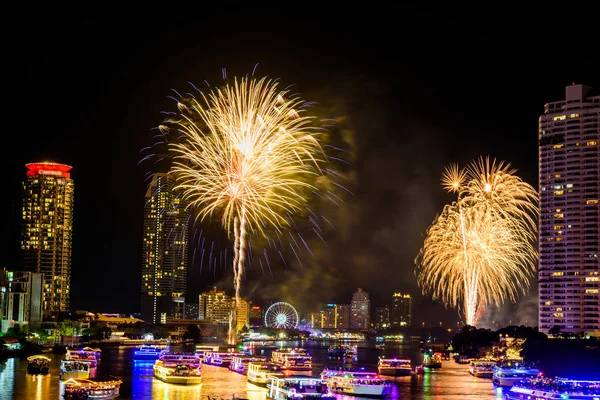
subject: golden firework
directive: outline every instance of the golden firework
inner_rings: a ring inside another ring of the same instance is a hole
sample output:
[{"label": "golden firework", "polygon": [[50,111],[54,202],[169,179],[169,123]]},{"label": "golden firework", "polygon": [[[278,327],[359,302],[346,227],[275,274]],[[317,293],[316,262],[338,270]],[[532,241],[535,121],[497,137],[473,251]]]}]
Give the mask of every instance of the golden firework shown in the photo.
[{"label": "golden firework", "polygon": [[[448,167],[442,180],[443,185],[458,193],[458,200],[446,206],[428,229],[423,247],[415,260],[417,280],[425,294],[430,294],[447,306],[457,308],[463,313],[468,325],[474,325],[481,313],[490,303],[498,306],[507,299],[515,302],[520,292],[525,294],[529,287],[529,280],[535,271],[537,252],[534,246],[536,237],[537,193],[533,187],[514,175],[516,171],[507,164],[486,158],[479,158],[462,171],[455,165]],[[457,189],[454,182],[463,182]]]}]

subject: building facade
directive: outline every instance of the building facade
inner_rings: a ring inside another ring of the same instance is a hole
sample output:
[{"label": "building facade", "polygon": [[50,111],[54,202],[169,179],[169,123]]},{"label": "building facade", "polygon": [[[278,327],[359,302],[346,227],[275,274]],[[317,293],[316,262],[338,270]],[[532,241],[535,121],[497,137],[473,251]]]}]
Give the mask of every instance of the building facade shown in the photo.
[{"label": "building facade", "polygon": [[369,328],[370,322],[370,302],[368,293],[361,288],[359,288],[358,291],[353,294],[351,305],[351,313],[350,320],[352,329],[358,329],[365,330]]},{"label": "building facade", "polygon": [[184,319],[195,320],[199,320],[199,304],[197,303],[192,303],[186,302],[185,307],[185,314]]},{"label": "building facade", "polygon": [[164,323],[167,316],[175,318],[184,318],[187,274],[188,244],[188,222],[190,213],[186,203],[175,189],[176,182],[174,176],[168,173],[155,173],[145,194],[143,230],[142,292],[141,297],[142,319],[151,323]]},{"label": "building facade", "polygon": [[567,332],[583,332],[600,335],[600,266],[599,262],[600,244],[599,197],[600,183],[600,96],[590,96],[591,88],[575,84],[566,87],[565,99],[545,104],[543,113],[539,118],[538,138],[539,142],[539,182],[540,204],[539,227],[539,264],[538,273],[539,295],[538,325],[540,332],[548,333],[554,325]]},{"label": "building facade", "polygon": [[[238,331],[245,327],[250,328],[250,306],[248,302],[242,299],[239,299],[237,308],[236,312],[237,324],[237,329]],[[235,299],[233,299],[234,303],[235,305]]]},{"label": "building facade", "polygon": [[202,320],[211,321],[223,325],[229,325],[229,321],[233,314],[235,306],[235,300],[229,296],[223,291],[217,291],[216,286],[210,291],[199,294],[199,319]]},{"label": "building facade", "polygon": [[250,320],[249,322],[251,327],[260,327],[264,325],[263,320],[264,316],[262,307],[258,305],[252,305],[250,308],[250,317],[249,315]]},{"label": "building facade", "polygon": [[388,328],[390,325],[390,311],[388,306],[384,306],[382,307],[376,307],[375,312],[375,327],[378,329]]},{"label": "building facade", "polygon": [[410,294],[402,293],[394,293],[392,297],[392,307],[390,313],[390,323],[392,327],[407,326],[411,326],[412,298]]},{"label": "building facade", "polygon": [[46,162],[26,164],[27,170],[26,178],[22,185],[22,217],[21,248],[24,270],[42,274],[43,280],[42,308],[43,318],[49,320],[58,313],[69,311],[70,300],[72,242],[74,189],[74,183],[70,176],[71,166]]},{"label": "building facade", "polygon": [[18,326],[22,332],[33,331],[42,327],[43,297],[43,277],[42,273],[23,271],[10,271],[2,270],[0,280],[0,310],[1,332],[5,333],[10,328]]}]

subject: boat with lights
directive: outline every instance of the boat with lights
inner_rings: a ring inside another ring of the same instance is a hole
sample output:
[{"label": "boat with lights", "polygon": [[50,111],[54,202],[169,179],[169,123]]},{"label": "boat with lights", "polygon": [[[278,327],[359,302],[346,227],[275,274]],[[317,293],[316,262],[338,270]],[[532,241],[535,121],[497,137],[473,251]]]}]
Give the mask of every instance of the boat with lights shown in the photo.
[{"label": "boat with lights", "polygon": [[361,370],[346,370],[326,369],[321,373],[321,377],[326,384],[328,389],[333,393],[346,395],[376,397],[384,397],[390,394],[392,387],[390,382],[384,379],[376,372],[372,372]]},{"label": "boat with lights", "polygon": [[312,376],[312,358],[305,349],[291,348],[287,348],[285,349],[280,349],[272,352],[271,359],[272,362],[281,366],[283,371],[284,376],[295,376],[299,375],[304,376]]},{"label": "boat with lights", "polygon": [[209,365],[213,365],[228,368],[234,356],[242,356],[246,353],[232,352],[216,352],[208,352],[204,353],[203,363]]},{"label": "boat with lights", "polygon": [[193,353],[177,353],[167,352],[159,356],[154,365],[153,372],[154,377],[166,383],[185,385],[194,385],[202,383],[201,359]]},{"label": "boat with lights", "polygon": [[469,373],[474,376],[480,378],[492,378],[493,374],[493,370],[496,364],[496,361],[484,359],[486,360],[481,360],[471,360],[469,368]]},{"label": "boat with lights", "polygon": [[134,351],[134,359],[156,359],[162,354],[168,352],[168,346],[164,345],[142,345]]},{"label": "boat with lights", "polygon": [[60,367],[60,380],[65,381],[71,379],[88,379],[90,376],[90,371],[91,367],[89,362],[85,361],[74,360],[70,360],[62,359]]},{"label": "boat with lights", "polygon": [[70,379],[64,382],[64,391],[63,398],[66,400],[72,400],[113,399],[119,396],[120,387],[122,381],[113,377],[107,377],[105,378],[73,379]]},{"label": "boat with lights", "polygon": [[247,369],[247,378],[248,382],[258,386],[267,387],[267,385],[270,381],[270,376],[279,377],[283,377],[283,371],[281,365],[270,362],[249,362]]},{"label": "boat with lights", "polygon": [[521,360],[506,360],[497,362],[493,368],[492,381],[496,386],[505,387],[511,387],[516,382],[528,378],[535,378],[540,374],[540,370],[532,365],[524,362]]},{"label": "boat with lights", "polygon": [[239,355],[232,357],[232,359],[228,368],[232,371],[239,373],[243,375],[247,375],[248,367],[249,363],[253,362],[257,362],[259,363],[268,361],[265,356],[240,355]]},{"label": "boat with lights", "polygon": [[550,379],[550,378],[539,377],[535,378],[524,379],[514,383],[510,390],[506,394],[506,400],[557,400],[561,399],[578,400],[596,400],[600,399],[600,381],[571,380],[567,379],[559,378]]},{"label": "boat with lights", "polygon": [[196,345],[195,348],[195,353],[200,359],[204,361],[206,352],[207,353],[218,352],[219,350],[219,346],[215,345]]},{"label": "boat with lights", "polygon": [[424,353],[423,360],[423,367],[426,368],[432,369],[433,368],[441,368],[442,366],[442,353],[438,352],[434,352],[429,350]]},{"label": "boat with lights", "polygon": [[44,375],[49,373],[50,369],[50,365],[51,359],[47,357],[40,355],[35,355],[27,358],[27,374],[36,375]]},{"label": "boat with lights", "polygon": [[399,376],[407,376],[413,374],[411,360],[408,358],[398,358],[380,358],[378,362],[378,372],[380,375]]},{"label": "boat with lights", "polygon": [[97,368],[98,359],[96,355],[96,352],[92,351],[80,350],[75,350],[67,349],[65,357],[66,360],[70,360],[83,361],[89,362],[91,368]]},{"label": "boat with lights", "polygon": [[268,387],[267,398],[273,400],[287,400],[291,399],[300,400],[305,399],[334,400],[335,396],[328,388],[326,382],[319,378],[311,377],[281,377],[270,375],[270,383],[266,386]]}]

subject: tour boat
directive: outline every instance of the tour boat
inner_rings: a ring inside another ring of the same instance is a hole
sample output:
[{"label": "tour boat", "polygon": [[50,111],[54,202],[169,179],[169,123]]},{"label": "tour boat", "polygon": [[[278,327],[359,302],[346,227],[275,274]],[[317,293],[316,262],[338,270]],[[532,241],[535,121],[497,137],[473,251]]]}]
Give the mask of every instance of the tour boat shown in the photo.
[{"label": "tour boat", "polygon": [[353,357],[357,356],[358,351],[358,347],[356,345],[352,346],[348,345],[346,347],[346,352],[345,356],[348,357]]},{"label": "tour boat", "polygon": [[247,374],[248,364],[251,362],[266,362],[266,357],[264,356],[236,355],[238,356],[233,356],[228,368],[233,371],[241,374],[245,375]]},{"label": "tour boat", "polygon": [[66,381],[70,379],[88,379],[90,376],[90,371],[91,367],[90,362],[86,361],[74,360],[69,360],[65,359],[61,361],[60,370],[60,380]]},{"label": "tour boat", "polygon": [[442,355],[440,352],[436,352],[426,351],[423,358],[423,367],[426,368],[441,368],[442,366]]},{"label": "tour boat", "polygon": [[50,365],[51,359],[47,357],[40,355],[35,355],[27,358],[27,373],[32,375],[43,374],[48,374],[50,369]]},{"label": "tour boat", "polygon": [[507,360],[505,361],[497,362],[493,369],[492,380],[495,386],[506,387],[511,387],[516,382],[522,379],[529,378],[535,378],[540,374],[540,370],[519,360]]},{"label": "tour boat", "polygon": [[524,400],[537,399],[552,400],[556,399],[583,400],[595,400],[600,399],[600,381],[594,381],[572,380],[560,378],[553,379],[540,377],[541,378],[532,378],[521,380],[515,383],[506,394],[506,400]]},{"label": "tour boat", "polygon": [[280,349],[272,353],[272,362],[281,365],[284,376],[300,375],[307,376],[312,376],[312,357],[303,349]]},{"label": "tour boat", "polygon": [[93,352],[95,355],[98,360],[101,356],[101,349],[96,347],[91,347],[87,346],[82,348],[82,350],[88,352]]},{"label": "tour boat", "polygon": [[65,356],[65,359],[69,360],[86,361],[90,363],[90,368],[96,368],[98,360],[96,356],[95,352],[91,351],[79,350],[73,350],[67,349],[67,352]]},{"label": "tour boat", "polygon": [[337,370],[332,370],[326,369],[321,373],[321,377],[326,384],[328,389],[333,393],[357,396],[380,397],[385,397],[391,393],[391,383],[385,380],[375,372],[370,372],[362,370],[357,371]]},{"label": "tour boat", "polygon": [[201,345],[196,345],[195,349],[195,353],[200,359],[204,361],[206,352],[207,353],[214,352],[218,352],[219,350],[219,346]]},{"label": "tour boat", "polygon": [[162,354],[168,352],[168,346],[154,345],[141,345],[138,349],[134,351],[134,358],[139,359],[154,359],[158,358]]},{"label": "tour boat", "polygon": [[67,380],[64,384],[64,391],[63,398],[66,400],[101,399],[113,399],[119,396],[119,391],[122,381],[113,377],[108,377],[106,378],[74,379]]},{"label": "tour boat", "polygon": [[327,387],[327,385],[321,378],[303,377],[285,377],[271,376],[268,386],[267,398],[274,400],[286,400],[293,399],[297,400],[308,399],[333,400],[336,398]]},{"label": "tour boat", "polygon": [[378,362],[378,371],[380,375],[403,376],[407,376],[412,374],[412,369],[411,360],[407,358],[380,358]]},{"label": "tour boat", "polygon": [[195,354],[181,353],[172,353],[168,352],[160,355],[153,368],[153,376],[166,383],[189,385],[202,384],[201,360]]},{"label": "tour boat", "polygon": [[281,365],[270,362],[249,362],[247,370],[247,380],[251,383],[259,386],[266,387],[270,380],[270,376],[283,377],[283,373]]},{"label": "tour boat", "polygon": [[341,357],[345,357],[346,355],[347,346],[346,346],[342,344],[332,344],[328,349],[328,357],[335,357],[333,358]]},{"label": "tour boat", "polygon": [[475,377],[484,378],[492,378],[493,374],[493,369],[496,364],[496,362],[492,360],[474,360],[470,362],[469,373]]},{"label": "tour boat", "polygon": [[233,357],[245,355],[245,353],[231,352],[208,352],[204,354],[203,364],[219,366],[223,367],[228,368],[231,362]]}]

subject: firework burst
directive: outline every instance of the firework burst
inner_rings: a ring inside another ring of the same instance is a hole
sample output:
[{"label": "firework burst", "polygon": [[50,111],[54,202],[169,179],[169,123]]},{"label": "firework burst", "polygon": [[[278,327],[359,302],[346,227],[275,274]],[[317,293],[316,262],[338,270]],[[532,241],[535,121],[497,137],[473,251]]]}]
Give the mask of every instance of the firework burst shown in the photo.
[{"label": "firework burst", "polygon": [[462,171],[456,164],[446,168],[441,183],[448,191],[458,193],[458,200],[446,206],[428,229],[423,247],[415,260],[417,280],[425,294],[430,294],[447,306],[457,308],[464,316],[468,325],[474,325],[488,304],[498,306],[507,299],[515,301],[520,293],[526,293],[529,287],[529,279],[533,276],[537,254],[534,244],[536,235],[537,193],[534,188],[517,177],[509,164],[488,158],[479,158]]},{"label": "firework burst", "polygon": [[280,89],[276,80],[244,78],[199,96],[179,100],[177,118],[170,118],[160,127],[163,133],[175,129],[182,137],[171,145],[176,155],[173,171],[179,182],[177,188],[197,211],[200,219],[219,214],[223,227],[234,236],[234,257],[233,264],[236,310],[240,296],[240,288],[247,248],[247,234],[263,234],[268,228],[280,231],[289,225],[289,216],[302,210],[306,202],[306,193],[315,189],[312,182],[321,174],[320,165],[325,159],[319,140],[320,131],[312,117],[303,108],[304,101],[298,97],[290,97],[288,91]]}]

